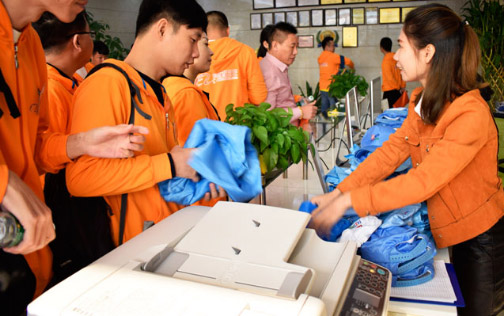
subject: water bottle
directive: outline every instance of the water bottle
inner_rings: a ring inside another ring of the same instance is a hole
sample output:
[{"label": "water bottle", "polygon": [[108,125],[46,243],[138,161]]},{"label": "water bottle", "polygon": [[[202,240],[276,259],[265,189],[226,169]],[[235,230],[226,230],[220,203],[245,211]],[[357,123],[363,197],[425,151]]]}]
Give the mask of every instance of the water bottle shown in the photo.
[{"label": "water bottle", "polygon": [[22,241],[24,233],[24,229],[15,216],[10,213],[6,211],[0,211],[0,248],[12,247],[18,245]]}]

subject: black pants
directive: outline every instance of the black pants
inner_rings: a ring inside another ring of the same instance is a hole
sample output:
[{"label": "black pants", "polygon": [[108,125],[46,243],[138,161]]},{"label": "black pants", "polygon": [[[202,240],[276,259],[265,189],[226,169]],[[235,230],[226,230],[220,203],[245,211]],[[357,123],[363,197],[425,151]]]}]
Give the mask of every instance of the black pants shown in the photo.
[{"label": "black pants", "polygon": [[385,91],[383,94],[383,99],[387,99],[389,104],[389,108],[392,108],[396,101],[400,98],[402,94],[400,91],[401,90],[388,90],[390,91]]},{"label": "black pants", "polygon": [[466,305],[464,308],[458,308],[458,315],[475,315],[479,316],[496,315],[504,309],[504,216],[489,230],[474,238],[459,244],[452,247],[453,263]]}]

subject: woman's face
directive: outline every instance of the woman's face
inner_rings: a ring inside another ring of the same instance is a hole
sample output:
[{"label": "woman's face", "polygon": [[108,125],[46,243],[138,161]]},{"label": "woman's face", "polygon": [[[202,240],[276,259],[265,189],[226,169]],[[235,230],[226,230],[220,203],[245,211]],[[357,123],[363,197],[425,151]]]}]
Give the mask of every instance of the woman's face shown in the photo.
[{"label": "woman's face", "polygon": [[425,88],[429,65],[427,61],[431,60],[432,56],[428,57],[427,51],[427,47],[419,50],[415,48],[402,29],[398,40],[399,44],[399,49],[395,52],[394,58],[397,62],[396,66],[401,72],[402,79],[407,82],[416,81],[420,81]]},{"label": "woman's face", "polygon": [[208,38],[205,32],[202,36],[198,43],[199,57],[194,60],[194,64],[190,67],[193,67],[197,74],[206,72],[210,69],[211,61],[213,54],[212,50],[209,47],[208,42]]}]

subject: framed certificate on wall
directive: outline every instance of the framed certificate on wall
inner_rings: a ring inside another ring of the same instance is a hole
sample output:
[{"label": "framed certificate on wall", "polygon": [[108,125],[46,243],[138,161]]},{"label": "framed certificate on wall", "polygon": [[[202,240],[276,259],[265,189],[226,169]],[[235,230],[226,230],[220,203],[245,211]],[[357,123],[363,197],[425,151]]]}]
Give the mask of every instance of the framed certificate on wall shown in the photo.
[{"label": "framed certificate on wall", "polygon": [[343,0],[321,0],[320,3],[322,5],[338,4],[342,4],[343,2]]},{"label": "framed certificate on wall", "polygon": [[274,8],[274,0],[253,0],[253,9],[263,9]]},{"label": "framed certificate on wall", "polygon": [[311,10],[311,26],[323,26],[324,18],[324,13],[322,9],[317,9],[315,10]]},{"label": "framed certificate on wall", "polygon": [[310,25],[310,11],[299,11],[298,14],[298,27],[309,27]]},{"label": "framed certificate on wall", "polygon": [[270,24],[273,24],[273,13],[262,13],[262,25],[263,29],[266,25]]},{"label": "framed certificate on wall", "polygon": [[365,0],[344,0],[345,5],[346,4],[355,3],[364,3],[367,1]]},{"label": "framed certificate on wall", "polygon": [[301,48],[313,48],[314,46],[314,36],[312,35],[298,35],[298,47]]},{"label": "framed certificate on wall", "polygon": [[338,14],[338,25],[351,25],[351,10],[350,8],[346,8],[344,9],[339,9]]},{"label": "framed certificate on wall", "polygon": [[255,14],[250,14],[250,26],[251,30],[256,30],[261,29],[261,14],[259,13]]},{"label": "framed certificate on wall", "polygon": [[401,19],[400,8],[380,8],[379,11],[379,18],[380,24],[400,23]]},{"label": "framed certificate on wall", "polygon": [[358,47],[358,30],[357,26],[347,26],[343,28],[342,34],[343,38],[343,43],[342,47]]},{"label": "framed certificate on wall", "polygon": [[279,22],[285,22],[285,12],[275,12],[274,15],[274,22],[275,24]]},{"label": "framed certificate on wall", "polygon": [[363,8],[353,8],[352,11],[352,24],[355,25],[360,25],[365,24],[365,9]]},{"label": "framed certificate on wall", "polygon": [[409,12],[417,8],[418,7],[405,7],[401,8],[401,22],[404,23],[406,16]]},{"label": "framed certificate on wall", "polygon": [[366,10],[365,14],[366,24],[378,24],[378,8],[376,7],[367,7]]},{"label": "framed certificate on wall", "polygon": [[286,12],[286,22],[290,23],[291,24],[296,27],[298,26],[298,13],[297,11],[293,11],[291,12]]},{"label": "framed certificate on wall", "polygon": [[278,8],[292,7],[296,7],[296,0],[275,0],[275,7]]},{"label": "framed certificate on wall", "polygon": [[335,9],[326,9],[325,12],[324,16],[325,22],[325,26],[336,26],[337,24],[337,10]]},{"label": "framed certificate on wall", "polygon": [[392,0],[368,0],[369,3],[374,2],[389,2]]},{"label": "framed certificate on wall", "polygon": [[297,6],[315,6],[319,5],[319,0],[298,0],[297,4],[299,5]]}]

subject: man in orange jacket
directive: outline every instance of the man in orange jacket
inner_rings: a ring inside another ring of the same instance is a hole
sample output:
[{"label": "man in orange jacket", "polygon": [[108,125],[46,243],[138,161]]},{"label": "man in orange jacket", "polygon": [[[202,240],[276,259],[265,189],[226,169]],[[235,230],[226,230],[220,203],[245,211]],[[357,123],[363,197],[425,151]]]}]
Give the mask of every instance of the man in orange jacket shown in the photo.
[{"label": "man in orange jacket", "polygon": [[267,96],[267,90],[259,64],[254,51],[252,48],[233,39],[229,38],[230,31],[228,21],[224,13],[217,11],[207,12],[208,22],[207,34],[209,39],[209,45],[214,54],[211,67],[209,71],[201,74],[195,79],[195,84],[206,92],[210,94],[210,101],[217,109],[221,119],[225,120],[226,116],[225,109],[228,104],[232,103],[236,107],[242,106],[246,103],[259,104],[265,100]]},{"label": "man in orange jacket", "polygon": [[[46,245],[55,237],[55,233],[50,211],[43,202],[43,195],[38,172],[59,170],[68,162],[84,154],[106,157],[126,157],[132,155],[132,150],[139,150],[143,145],[129,142],[131,132],[147,132],[145,128],[129,126],[108,127],[71,135],[65,135],[48,131],[47,86],[47,76],[44,53],[39,38],[29,23],[37,20],[46,11],[54,12],[61,21],[70,22],[84,7],[86,0],[43,0],[37,1],[3,0],[0,4],[0,31],[1,37],[0,76],[0,201],[2,209],[15,215],[25,230],[23,240],[18,246],[5,248],[0,253],[0,270],[7,279],[3,279],[0,291],[0,302],[2,306],[2,313],[20,315],[28,302],[35,296],[40,295],[48,283],[51,276],[51,252]],[[21,269],[24,274],[10,273],[12,265]],[[141,142],[144,137],[140,136],[133,139]]]},{"label": "man in orange jacket", "polygon": [[[112,210],[111,219],[112,237],[116,245],[121,243],[121,237],[126,241],[141,233],[146,226],[160,221],[180,209],[179,205],[165,202],[159,193],[158,183],[176,176],[191,179],[196,182],[198,177],[193,169],[187,163],[193,149],[182,148],[177,145],[175,119],[173,107],[160,82],[161,78],[168,74],[179,75],[199,56],[197,44],[207,24],[205,12],[195,0],[187,0],[182,2],[178,0],[143,0],[138,15],[135,41],[131,50],[124,62],[108,58],[105,63],[114,64],[127,74],[131,81],[138,88],[135,100],[136,104],[133,114],[131,110],[131,95],[128,82],[122,73],[110,67],[103,68],[86,78],[75,94],[73,102],[74,110],[71,131],[78,132],[96,127],[128,122],[132,114],[136,123],[148,127],[150,132],[146,137],[144,149],[134,157],[127,159],[98,159],[87,156],[83,156],[67,166],[67,184],[70,193],[76,196],[103,196]],[[214,186],[210,195],[208,192],[206,199],[219,196]],[[125,221],[121,224],[120,213],[126,208]]]},{"label": "man in orange jacket", "polygon": [[334,98],[329,96],[329,87],[333,76],[339,74],[346,66],[354,70],[354,63],[347,57],[334,53],[335,47],[334,39],[329,36],[324,38],[321,44],[323,51],[318,58],[319,70],[320,73],[319,84],[321,95],[321,112],[323,116],[327,118],[327,112],[330,108],[330,107],[335,105],[336,101]]},{"label": "man in orange jacket", "polygon": [[402,80],[401,76],[400,71],[396,66],[396,62],[394,59],[394,54],[391,50],[392,46],[392,40],[387,37],[383,37],[380,42],[380,50],[384,55],[381,67],[382,69],[382,83],[383,99],[388,99],[389,108],[392,108],[395,103],[401,96],[404,91],[406,84],[406,82]]}]

